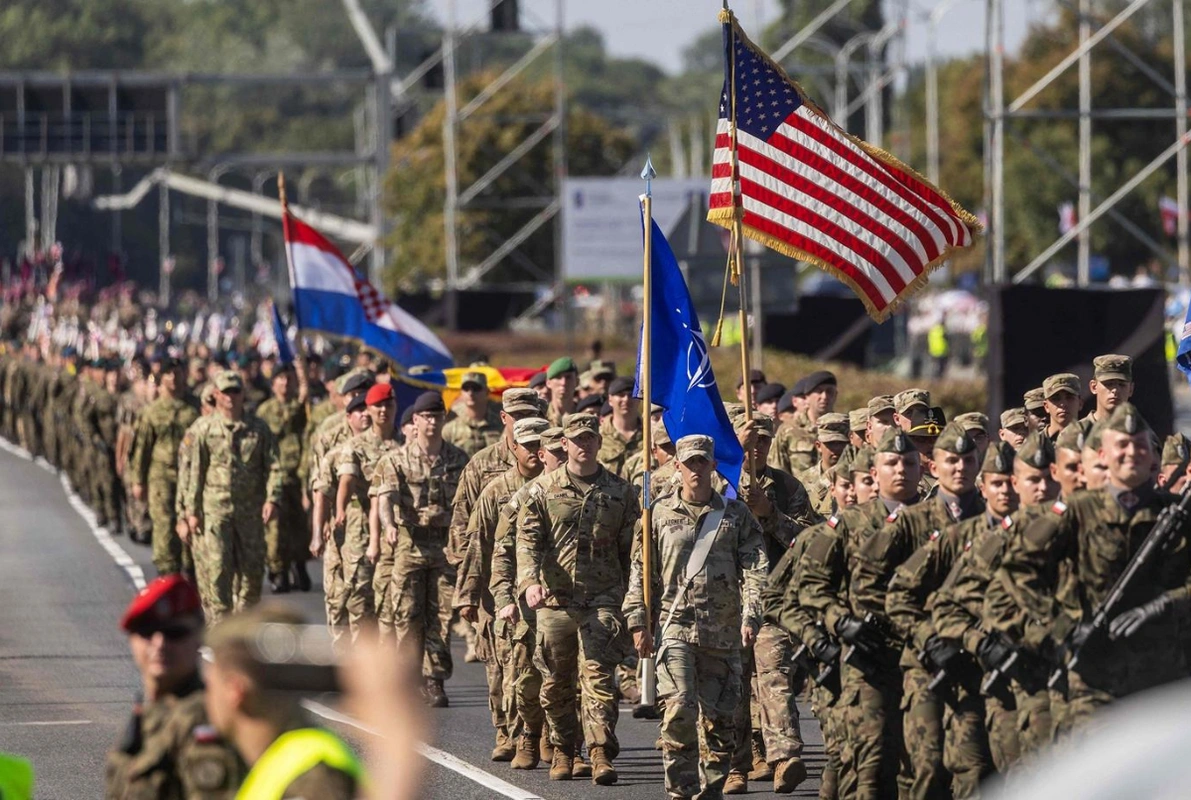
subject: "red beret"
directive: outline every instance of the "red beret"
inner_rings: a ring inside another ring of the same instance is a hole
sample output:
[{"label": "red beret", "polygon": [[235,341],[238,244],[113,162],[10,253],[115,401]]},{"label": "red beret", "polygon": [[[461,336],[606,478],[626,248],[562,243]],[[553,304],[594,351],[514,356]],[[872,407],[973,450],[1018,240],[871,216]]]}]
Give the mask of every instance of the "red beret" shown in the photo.
[{"label": "red beret", "polygon": [[373,405],[378,405],[394,398],[394,393],[391,384],[383,383],[378,383],[370,388],[366,395],[366,404],[370,406]]},{"label": "red beret", "polygon": [[197,591],[193,585],[182,576],[175,574],[155,579],[135,596],[127,608],[121,620],[121,629],[131,632],[135,628],[145,626],[159,626],[174,621],[181,616],[201,613],[201,602]]}]

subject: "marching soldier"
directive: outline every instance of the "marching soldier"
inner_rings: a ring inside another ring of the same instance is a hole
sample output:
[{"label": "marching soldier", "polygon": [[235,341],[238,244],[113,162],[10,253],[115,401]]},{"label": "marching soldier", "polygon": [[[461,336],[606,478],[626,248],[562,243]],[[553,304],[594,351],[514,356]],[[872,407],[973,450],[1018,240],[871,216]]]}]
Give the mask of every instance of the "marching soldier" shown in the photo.
[{"label": "marching soldier", "polygon": [[895,402],[893,395],[879,395],[870,399],[867,405],[868,419],[865,439],[867,444],[872,448],[876,448],[882,439],[886,430],[897,427]]},{"label": "marching soldier", "polygon": [[1130,401],[1134,390],[1132,374],[1133,361],[1128,356],[1111,354],[1099,356],[1093,359],[1093,376],[1089,383],[1089,389],[1095,400],[1095,408],[1079,422],[1085,433],[1093,424],[1107,420],[1116,407]]},{"label": "marching soldier", "polygon": [[1043,383],[1044,407],[1049,421],[1045,430],[1052,443],[1065,426],[1077,421],[1081,402],[1078,376],[1070,373],[1061,373],[1048,377]]},{"label": "marching soldier", "polygon": [[797,475],[798,480],[802,483],[808,493],[813,511],[821,517],[829,516],[832,512],[831,484],[828,476],[849,443],[849,423],[846,415],[835,413],[825,413],[817,418],[815,437],[815,465]]},{"label": "marching soldier", "polygon": [[259,405],[255,414],[268,425],[277,443],[279,460],[282,475],[281,498],[277,515],[266,527],[267,569],[272,590],[276,593],[287,593],[293,585],[302,591],[310,591],[311,583],[306,567],[306,535],[308,523],[303,506],[303,488],[299,474],[306,423],[307,383],[302,372],[297,371],[293,364],[274,364],[270,382],[271,396]]},{"label": "marching soldier", "polygon": [[634,382],[632,378],[623,376],[612,379],[609,385],[608,401],[612,408],[612,415],[600,423],[601,445],[598,457],[601,464],[614,474],[626,480],[631,479],[625,468],[626,460],[641,450],[643,432],[638,400],[632,397]]},{"label": "marching soldier", "polygon": [[[761,593],[768,567],[760,526],[740,501],[726,500],[712,489],[711,474],[716,464],[711,437],[696,435],[681,438],[675,447],[682,489],[658,501],[653,513],[651,530],[637,543],[624,611],[640,657],[652,655],[655,644],[644,635],[647,615],[657,633],[658,689],[664,708],[661,733],[666,792],[671,798],[713,797],[722,794],[735,742],[734,717],[743,697],[740,651],[753,645],[761,622]],[[652,547],[659,574],[643,576],[640,549]],[[651,580],[656,608],[644,608],[643,580]]]},{"label": "marching soldier", "polygon": [[578,371],[573,360],[569,357],[562,357],[552,362],[546,370],[546,385],[549,391],[550,403],[546,415],[553,426],[563,426],[566,416],[575,412],[575,393]]},{"label": "marching soldier", "polygon": [[1031,430],[1027,420],[1027,414],[1024,408],[1019,407],[1007,409],[1001,413],[1000,420],[999,439],[1015,449],[1021,447]]},{"label": "marching soldier", "polygon": [[499,408],[490,402],[487,376],[481,371],[465,373],[462,378],[460,398],[454,407],[458,414],[445,424],[443,431],[443,439],[459,448],[471,458],[483,449],[497,443],[503,432]]}]

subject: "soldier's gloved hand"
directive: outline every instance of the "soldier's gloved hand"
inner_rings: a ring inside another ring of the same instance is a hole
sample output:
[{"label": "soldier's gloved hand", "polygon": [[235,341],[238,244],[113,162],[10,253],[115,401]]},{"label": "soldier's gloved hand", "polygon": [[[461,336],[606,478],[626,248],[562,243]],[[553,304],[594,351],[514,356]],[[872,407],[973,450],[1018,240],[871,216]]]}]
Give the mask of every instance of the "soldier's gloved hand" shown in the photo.
[{"label": "soldier's gloved hand", "polygon": [[1124,611],[1109,623],[1109,638],[1113,640],[1128,638],[1135,634],[1143,625],[1166,612],[1172,602],[1168,595],[1162,594],[1153,600],[1140,606]]},{"label": "soldier's gloved hand", "polygon": [[945,669],[950,661],[960,654],[961,648],[955,640],[943,638],[937,635],[932,635],[925,644],[924,649],[927,656],[937,669]]},{"label": "soldier's gloved hand", "polygon": [[841,648],[837,645],[833,643],[824,635],[807,645],[812,655],[819,663],[831,665],[837,662],[841,652]]},{"label": "soldier's gloved hand", "polygon": [[880,650],[884,643],[879,633],[871,626],[858,617],[847,615],[836,624],[836,633],[843,641],[870,652]]},{"label": "soldier's gloved hand", "polygon": [[976,656],[982,668],[987,672],[1001,667],[1016,649],[1004,640],[998,632],[992,632],[984,637],[976,648]]}]

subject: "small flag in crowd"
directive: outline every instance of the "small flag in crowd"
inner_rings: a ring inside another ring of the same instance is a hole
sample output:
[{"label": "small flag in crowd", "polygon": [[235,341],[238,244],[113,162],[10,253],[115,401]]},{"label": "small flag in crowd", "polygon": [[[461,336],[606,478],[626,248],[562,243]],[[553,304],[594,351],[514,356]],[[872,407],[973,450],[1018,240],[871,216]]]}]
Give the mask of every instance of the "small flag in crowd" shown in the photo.
[{"label": "small flag in crowd", "polygon": [[288,365],[294,363],[294,352],[288,338],[287,327],[282,320],[276,303],[271,303],[272,311],[272,328],[277,350],[277,362],[283,365]]}]

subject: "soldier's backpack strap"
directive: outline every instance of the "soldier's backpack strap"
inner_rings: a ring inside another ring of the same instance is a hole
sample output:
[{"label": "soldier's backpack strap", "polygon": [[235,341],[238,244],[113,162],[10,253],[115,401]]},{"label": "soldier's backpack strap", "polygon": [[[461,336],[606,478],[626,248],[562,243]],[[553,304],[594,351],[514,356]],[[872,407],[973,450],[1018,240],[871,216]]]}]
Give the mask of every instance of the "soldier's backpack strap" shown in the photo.
[{"label": "soldier's backpack strap", "polygon": [[[696,536],[684,573],[681,587],[664,622],[658,628],[659,639],[672,620],[677,610],[681,606],[687,592],[696,578],[703,570],[721,524],[726,512],[727,502],[717,494],[713,495],[712,508],[702,516]],[[720,504],[719,508],[714,507],[714,501],[717,497]]]}]

